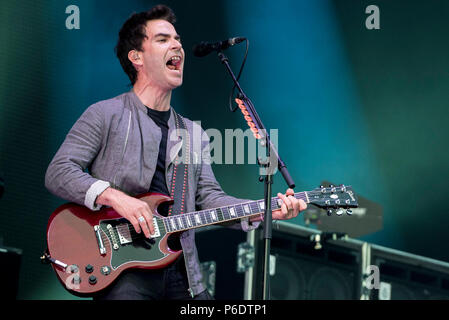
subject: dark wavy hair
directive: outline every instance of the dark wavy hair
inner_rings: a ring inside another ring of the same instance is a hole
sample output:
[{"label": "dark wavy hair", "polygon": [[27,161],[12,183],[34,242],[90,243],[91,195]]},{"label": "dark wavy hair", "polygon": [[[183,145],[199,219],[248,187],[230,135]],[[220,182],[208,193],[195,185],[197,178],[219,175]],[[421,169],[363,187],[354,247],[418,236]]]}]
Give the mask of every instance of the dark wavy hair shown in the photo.
[{"label": "dark wavy hair", "polygon": [[146,37],[145,30],[146,23],[150,20],[162,19],[167,21],[174,25],[176,21],[176,17],[172,9],[165,5],[156,5],[156,6],[147,11],[132,14],[123,25],[119,32],[119,38],[115,50],[117,56],[123,69],[130,79],[132,85],[134,85],[137,79],[137,72],[132,63],[128,58],[129,51],[134,50],[142,51],[142,43]]}]

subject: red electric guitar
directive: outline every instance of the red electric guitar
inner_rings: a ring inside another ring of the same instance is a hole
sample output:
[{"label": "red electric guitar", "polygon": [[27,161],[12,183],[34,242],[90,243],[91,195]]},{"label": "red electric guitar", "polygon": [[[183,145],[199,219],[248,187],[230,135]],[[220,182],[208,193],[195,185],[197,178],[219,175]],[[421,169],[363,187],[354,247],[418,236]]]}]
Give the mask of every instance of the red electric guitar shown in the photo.
[{"label": "red electric guitar", "polygon": [[[71,203],[63,205],[55,210],[49,220],[47,231],[47,241],[48,251],[41,259],[51,262],[58,278],[66,289],[73,294],[80,296],[89,296],[104,289],[110,285],[124,269],[135,268],[157,269],[169,265],[183,252],[170,249],[167,241],[169,236],[178,235],[182,232],[191,229],[224,222],[258,215],[264,211],[264,200],[255,201],[217,208],[164,217],[158,213],[158,206],[170,204],[171,199],[164,195],[147,193],[136,197],[148,203],[153,213],[155,232],[152,238],[148,239],[142,233],[138,234],[130,223],[111,208],[106,207],[98,211],[94,212],[85,207]],[[357,200],[350,186],[338,186],[340,187],[319,188],[306,192],[295,193],[295,197],[304,201],[324,209],[335,208],[340,210],[339,215],[345,208],[350,215],[350,209],[358,206]],[[272,210],[280,209],[282,202],[275,196],[272,200]]]}]

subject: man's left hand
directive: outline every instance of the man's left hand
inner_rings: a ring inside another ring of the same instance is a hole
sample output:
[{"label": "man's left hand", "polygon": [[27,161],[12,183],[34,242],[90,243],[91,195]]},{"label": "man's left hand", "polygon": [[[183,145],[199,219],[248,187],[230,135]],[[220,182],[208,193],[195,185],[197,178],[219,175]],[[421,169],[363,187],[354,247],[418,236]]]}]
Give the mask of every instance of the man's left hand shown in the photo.
[{"label": "man's left hand", "polygon": [[296,199],[294,196],[294,191],[289,188],[285,194],[278,193],[277,195],[282,201],[281,209],[275,210],[272,211],[272,216],[273,220],[286,220],[291,219],[297,217],[298,213],[306,209],[307,207],[306,203],[301,199]]}]

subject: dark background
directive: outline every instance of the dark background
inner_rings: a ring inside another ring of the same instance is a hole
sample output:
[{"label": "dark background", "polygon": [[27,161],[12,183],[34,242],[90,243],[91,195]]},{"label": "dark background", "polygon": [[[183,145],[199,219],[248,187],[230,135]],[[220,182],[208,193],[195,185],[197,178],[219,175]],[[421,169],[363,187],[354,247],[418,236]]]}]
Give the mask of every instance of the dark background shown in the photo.
[{"label": "dark background", "polygon": [[[250,41],[248,60],[241,81],[246,93],[251,97],[267,127],[279,130],[279,151],[296,182],[296,191],[311,190],[325,180],[352,185],[357,193],[383,206],[383,230],[364,236],[362,240],[448,262],[449,218],[447,214],[448,153],[449,44],[447,40],[449,11],[449,1],[368,1],[324,0],[284,1],[222,1],[166,1],[178,15],[177,31],[181,34],[187,56],[183,86],[174,91],[172,105],[181,113],[193,120],[200,120],[204,129],[247,129],[240,113],[230,113],[227,103],[231,82],[223,67],[214,54],[200,60],[191,54],[192,45],[202,40],[220,40],[235,36],[246,36]],[[90,104],[113,97],[129,90],[127,78],[113,52],[119,28],[131,13],[146,10],[158,2],[150,1],[28,1],[0,2],[0,167],[5,183],[5,193],[0,202],[0,235],[3,245],[23,249],[18,299],[71,299],[56,279],[50,267],[40,265],[39,257],[45,248],[46,225],[51,212],[64,201],[53,196],[44,188],[44,175],[48,164],[74,122]],[[258,167],[246,160],[244,165],[214,164],[214,171],[224,190],[235,196],[256,199],[263,198],[263,185],[257,181]],[[80,30],[69,30],[65,28],[66,7],[73,4],[80,8]],[[380,8],[380,30],[367,30],[365,7],[373,4]],[[227,53],[236,73],[243,57],[244,45],[230,49]],[[277,173],[274,188],[276,192],[285,190],[286,185]],[[303,225],[302,216],[289,222]]]}]

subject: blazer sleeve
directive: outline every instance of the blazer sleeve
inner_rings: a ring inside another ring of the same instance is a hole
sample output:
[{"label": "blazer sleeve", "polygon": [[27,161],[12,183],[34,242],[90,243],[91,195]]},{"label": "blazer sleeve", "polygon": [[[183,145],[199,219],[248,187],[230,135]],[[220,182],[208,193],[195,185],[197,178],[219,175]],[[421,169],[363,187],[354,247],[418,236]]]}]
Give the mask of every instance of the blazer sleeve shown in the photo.
[{"label": "blazer sleeve", "polygon": [[101,206],[95,204],[96,199],[104,190],[110,186],[109,182],[100,180],[93,177],[87,172],[87,170],[101,148],[105,126],[104,116],[100,104],[94,104],[87,109],[76,122],[66,136],[64,141],[55,155],[46,171],[45,180],[45,186],[53,194],[66,200],[87,206],[90,210],[99,210]]}]

